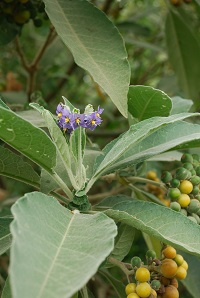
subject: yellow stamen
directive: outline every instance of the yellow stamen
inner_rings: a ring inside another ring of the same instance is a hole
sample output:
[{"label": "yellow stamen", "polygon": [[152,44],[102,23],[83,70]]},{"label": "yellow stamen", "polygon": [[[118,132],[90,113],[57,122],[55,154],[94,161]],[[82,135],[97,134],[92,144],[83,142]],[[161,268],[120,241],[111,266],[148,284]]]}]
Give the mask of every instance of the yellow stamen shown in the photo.
[{"label": "yellow stamen", "polygon": [[93,119],[92,121],[91,119],[91,124],[94,125],[95,125],[96,121]]},{"label": "yellow stamen", "polygon": [[62,115],[61,111],[60,114],[59,112],[57,116],[59,117],[63,116]]},{"label": "yellow stamen", "polygon": [[70,122],[70,121],[69,117],[66,117],[65,120],[66,123]]},{"label": "yellow stamen", "polygon": [[98,113],[96,113],[96,117],[100,117],[100,114]]},{"label": "yellow stamen", "polygon": [[76,120],[75,120],[78,125],[80,122],[80,118],[76,118]]}]

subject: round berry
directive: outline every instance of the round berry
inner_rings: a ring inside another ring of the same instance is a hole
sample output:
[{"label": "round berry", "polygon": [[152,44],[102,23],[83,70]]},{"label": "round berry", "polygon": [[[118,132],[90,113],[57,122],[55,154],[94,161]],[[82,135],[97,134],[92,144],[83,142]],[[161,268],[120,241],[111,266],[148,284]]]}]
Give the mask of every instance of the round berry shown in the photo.
[{"label": "round berry", "polygon": [[192,176],[190,180],[194,187],[195,184],[196,185],[200,184],[200,177],[196,175],[195,175],[193,176]]},{"label": "round berry", "polygon": [[191,200],[190,201],[190,197],[186,194],[181,194],[178,200],[178,204],[179,203],[182,208],[183,206],[183,208],[188,206],[189,205]]},{"label": "round berry", "polygon": [[166,259],[163,260],[161,266],[161,272],[164,277],[169,278],[170,278],[174,277],[177,271],[178,265],[177,267],[177,263],[174,260],[166,258]]},{"label": "round berry", "polygon": [[178,254],[177,253],[174,259],[174,260],[178,266],[181,266],[184,260],[185,259],[181,256],[183,255]]},{"label": "round berry", "polygon": [[172,174],[170,172],[166,171],[165,170],[162,174],[161,179],[161,181],[165,183],[169,183],[172,179]]},{"label": "round berry", "polygon": [[180,190],[182,194],[187,194],[191,193],[191,192],[193,189],[193,185],[190,181],[186,180],[182,180],[184,181],[181,181],[179,188],[179,190]]},{"label": "round berry", "polygon": [[187,178],[188,176],[188,170],[186,168],[182,167],[181,167],[177,169],[175,173],[175,178],[179,180],[182,180]]},{"label": "round berry", "polygon": [[150,278],[150,273],[148,269],[146,268],[140,267],[142,268],[138,268],[136,271],[135,277],[137,281],[141,282],[145,282],[149,280]]},{"label": "round berry", "polygon": [[133,268],[135,267],[139,268],[140,267],[142,262],[140,258],[137,256],[133,257],[131,260],[131,264]]},{"label": "round berry", "polygon": [[192,213],[191,215],[194,219],[195,217],[195,219],[197,222],[197,224],[200,224],[200,218],[196,213]]},{"label": "round berry", "polygon": [[198,212],[198,211],[200,208],[200,202],[196,199],[192,199],[190,202],[189,206],[187,207],[187,211],[190,213],[194,213]]},{"label": "round berry", "polygon": [[179,293],[177,289],[177,288],[172,285],[170,285],[165,288],[165,292],[163,293],[162,298],[179,298]]},{"label": "round berry", "polygon": [[152,260],[156,258],[156,252],[153,250],[148,250],[146,253],[146,258]]},{"label": "round berry", "polygon": [[136,293],[140,296],[138,297],[144,298],[148,297],[151,293],[151,287],[147,282],[143,282],[139,284],[138,284],[136,288]]},{"label": "round berry", "polygon": [[180,210],[181,214],[184,214],[182,215],[187,216],[187,212],[186,209],[182,209]]},{"label": "round berry", "polygon": [[126,297],[129,298],[141,298],[136,294],[138,293],[131,293]]},{"label": "round berry", "polygon": [[197,220],[192,216],[188,216],[186,217],[192,221],[197,224]]},{"label": "round berry", "polygon": [[155,180],[157,177],[157,175],[155,171],[148,171],[148,172],[146,176],[147,178],[151,180]]},{"label": "round berry", "polygon": [[194,184],[193,189],[191,193],[192,194],[195,196],[199,194],[199,186],[198,185],[195,185]]},{"label": "round berry", "polygon": [[197,154],[192,154],[193,160],[199,161],[199,155]]},{"label": "round berry", "polygon": [[188,270],[188,263],[184,260],[181,266],[186,270]]},{"label": "round berry", "polygon": [[171,187],[174,188],[178,188],[180,184],[180,180],[179,180],[175,178],[173,178],[170,182]]},{"label": "round berry", "polygon": [[196,173],[199,177],[200,175],[200,166],[196,167]]},{"label": "round berry", "polygon": [[134,283],[130,283],[126,285],[125,289],[126,295],[129,295],[131,293],[135,293],[136,288],[136,284]]},{"label": "round berry", "polygon": [[162,252],[165,257],[169,259],[174,259],[176,255],[176,249],[175,249],[171,246],[167,246]]},{"label": "round berry", "polygon": [[193,165],[191,163],[187,162],[183,164],[183,167],[190,171],[193,169]]},{"label": "round berry", "polygon": [[186,278],[187,274],[187,273],[186,269],[181,266],[179,266],[177,270],[177,272],[175,276],[177,279],[181,280]]},{"label": "round berry", "polygon": [[173,278],[172,280],[171,278],[170,285],[172,285],[176,288],[178,288],[178,282],[176,278]]},{"label": "round berry", "polygon": [[175,201],[180,197],[181,193],[179,189],[177,188],[170,188],[168,191],[168,196],[171,200]]},{"label": "round berry", "polygon": [[[153,289],[151,289],[151,295],[153,295],[153,297],[151,298],[156,298],[157,296],[157,292]],[[150,295],[150,297],[151,297],[151,296]]]},{"label": "round berry", "polygon": [[170,208],[175,211],[179,212],[181,209],[181,207],[179,203],[177,202],[171,202],[170,204]]},{"label": "round berry", "polygon": [[161,284],[159,280],[153,280],[151,283],[151,288],[157,291],[158,291],[161,286]]},{"label": "round berry", "polygon": [[193,156],[192,155],[188,153],[184,153],[181,158],[181,162],[183,163],[190,162],[188,163],[193,163]]}]

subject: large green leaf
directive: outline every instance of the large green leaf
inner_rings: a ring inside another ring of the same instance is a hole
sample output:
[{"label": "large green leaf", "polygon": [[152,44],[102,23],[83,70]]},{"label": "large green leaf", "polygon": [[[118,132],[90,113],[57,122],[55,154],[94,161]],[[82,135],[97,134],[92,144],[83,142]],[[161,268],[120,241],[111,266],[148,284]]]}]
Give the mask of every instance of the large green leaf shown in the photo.
[{"label": "large green leaf", "polygon": [[0,175],[3,175],[20,181],[34,186],[38,188],[39,188],[40,183],[40,179],[39,175],[35,172],[31,165],[24,161],[21,156],[18,155],[4,147],[0,146]]},{"label": "large green leaf", "polygon": [[10,247],[11,243],[11,235],[9,226],[13,219],[10,217],[0,217],[0,255],[7,251]]},{"label": "large green leaf", "polygon": [[132,116],[136,118],[140,121],[156,116],[169,116],[172,106],[172,102],[170,98],[162,91],[149,86],[130,86],[129,88],[128,99],[128,109]]},{"label": "large green leaf", "polygon": [[188,264],[189,266],[187,273],[187,276],[185,280],[181,280],[181,282],[185,285],[188,290],[192,295],[194,298],[199,297],[200,289],[200,278],[199,280],[200,272],[200,259],[197,257],[193,255],[190,255],[184,252],[181,252],[181,254],[184,258]]},{"label": "large green leaf", "polygon": [[126,297],[125,292],[125,287],[123,283],[115,278],[108,272],[105,270],[100,270],[100,272],[99,272],[102,276],[106,278],[113,287],[116,293],[118,298],[124,298]]},{"label": "large green leaf", "polygon": [[87,1],[73,0],[45,0],[46,11],[57,32],[63,41],[71,51],[77,64],[86,70],[92,75],[94,79],[107,93],[123,115],[127,118],[127,97],[130,75],[129,65],[127,59],[127,55],[122,38],[117,29],[107,17],[104,13],[99,10]]},{"label": "large green leaf", "polygon": [[105,213],[109,216],[115,220],[120,221],[136,228],[156,238],[165,243],[170,244],[180,249],[200,256],[200,226],[196,224],[189,219],[185,216],[167,207],[161,206],[154,203],[135,200],[131,202],[124,202],[116,204],[112,209],[108,209]]},{"label": "large green leaf", "polygon": [[[169,124],[188,117],[197,115],[199,114],[185,113],[174,115],[167,117],[154,117],[143,121],[131,126],[127,132],[123,134],[117,139],[108,144],[103,150],[103,155],[99,156],[96,161],[95,167],[95,171],[91,180],[88,184],[87,191],[98,177],[104,174],[126,166],[130,163],[137,163],[139,160],[142,161],[149,157],[165,151],[170,149],[179,144],[191,139],[188,135],[188,131],[186,132],[185,139],[183,139],[184,131],[180,133],[183,134],[180,139],[177,139],[179,133],[173,125],[169,126]],[[176,131],[176,136],[173,144],[167,141],[166,137],[174,138],[172,137],[175,136]],[[159,141],[160,145],[158,152],[154,152],[155,142],[156,146]],[[154,132],[157,130],[161,132],[156,136],[160,139],[154,139]],[[167,126],[168,131],[162,131],[162,126]],[[146,149],[142,145],[143,138],[145,143]],[[149,149],[148,154],[144,154],[147,149]],[[195,134],[198,129],[194,126]],[[152,143],[152,138],[154,141]],[[147,142],[144,140],[147,139]],[[163,132],[165,133],[163,136]]]},{"label": "large green leaf", "polygon": [[13,237],[13,244],[11,250],[11,260],[10,271],[12,291],[15,298],[41,298],[52,297],[66,298],[70,297],[85,285],[88,280],[94,275],[100,265],[113,249],[114,245],[114,238],[116,235],[117,230],[115,222],[102,213],[98,213],[94,215],[84,214],[74,214],[62,206],[53,198],[40,193],[37,192],[24,195],[12,208],[14,217],[14,221],[11,226],[11,230]]},{"label": "large green leaf", "polygon": [[39,165],[44,168],[49,172],[51,172],[51,169],[55,166],[56,160],[56,149],[53,143],[47,135],[47,134],[40,129],[32,125],[32,124],[18,116],[13,112],[4,108],[0,107],[0,139],[1,139],[32,160]]},{"label": "large green leaf", "polygon": [[166,40],[169,54],[169,58],[178,77],[180,85],[185,94],[185,96],[191,98],[194,102],[196,108],[199,108],[200,104],[199,98],[200,90],[199,78],[200,76],[200,66],[199,68],[200,60],[200,54],[199,56],[200,48],[200,43],[195,34],[191,29],[191,25],[186,22],[177,12],[170,10],[167,17],[166,22],[165,28],[166,32]]},{"label": "large green leaf", "polygon": [[8,278],[7,278],[5,283],[1,297],[2,298],[11,298],[13,297],[11,291],[10,283],[10,279]]},{"label": "large green leaf", "polygon": [[171,115],[185,112],[189,112],[193,104],[192,100],[186,99],[184,99],[178,96],[174,96],[176,97],[172,97],[172,109],[170,113]]}]

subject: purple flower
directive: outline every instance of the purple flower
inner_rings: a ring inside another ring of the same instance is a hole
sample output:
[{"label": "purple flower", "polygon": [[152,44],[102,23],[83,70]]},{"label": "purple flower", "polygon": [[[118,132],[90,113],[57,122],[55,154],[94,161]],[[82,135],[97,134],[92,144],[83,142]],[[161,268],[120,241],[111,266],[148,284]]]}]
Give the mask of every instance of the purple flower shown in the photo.
[{"label": "purple flower", "polygon": [[[90,114],[86,115],[85,114],[85,119],[83,128],[84,127],[87,128],[93,131],[97,126],[101,124],[102,120],[99,113],[97,112],[99,111],[96,111]],[[102,108],[101,110],[103,110]],[[102,114],[102,111],[101,112]]]},{"label": "purple flower", "polygon": [[73,113],[72,118],[72,125],[73,129],[75,129],[80,126],[82,126],[83,128],[85,118],[85,114],[75,113]]},{"label": "purple flower", "polygon": [[64,107],[62,103],[61,103],[59,104],[58,105],[56,111],[57,116],[60,117],[62,116],[62,114]]}]

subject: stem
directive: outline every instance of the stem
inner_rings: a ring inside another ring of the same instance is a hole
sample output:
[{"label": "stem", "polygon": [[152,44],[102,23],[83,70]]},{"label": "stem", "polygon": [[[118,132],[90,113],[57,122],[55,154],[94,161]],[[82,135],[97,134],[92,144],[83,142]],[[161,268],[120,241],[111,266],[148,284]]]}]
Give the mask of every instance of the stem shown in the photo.
[{"label": "stem", "polygon": [[82,129],[81,127],[77,128],[79,129],[78,140],[78,166],[77,168],[78,172],[77,170],[78,178],[78,184],[80,189],[82,188],[83,180],[84,180],[83,177],[82,162],[83,164],[82,153]]},{"label": "stem", "polygon": [[116,259],[112,257],[110,257],[109,256],[108,261],[121,269],[125,274],[129,283],[130,283],[130,275],[133,275],[135,272],[135,270],[128,270],[126,266],[123,262],[121,262]]},{"label": "stem", "polygon": [[50,194],[52,195],[60,201],[61,201],[66,204],[67,204],[71,201],[69,200],[58,193],[54,191],[51,191]]},{"label": "stem", "polygon": [[126,177],[126,180],[132,182],[139,182],[152,184],[160,187],[164,189],[165,191],[166,189],[163,183],[161,182],[156,182],[156,181],[145,178],[139,177],[135,176],[137,177]]},{"label": "stem", "polygon": [[82,290],[82,294],[83,298],[89,298],[87,289],[86,285],[82,288],[81,292]]},{"label": "stem", "polygon": [[58,184],[66,194],[69,198],[71,200],[73,199],[73,195],[71,191],[59,176],[55,171],[53,174],[51,174],[52,177]]}]

